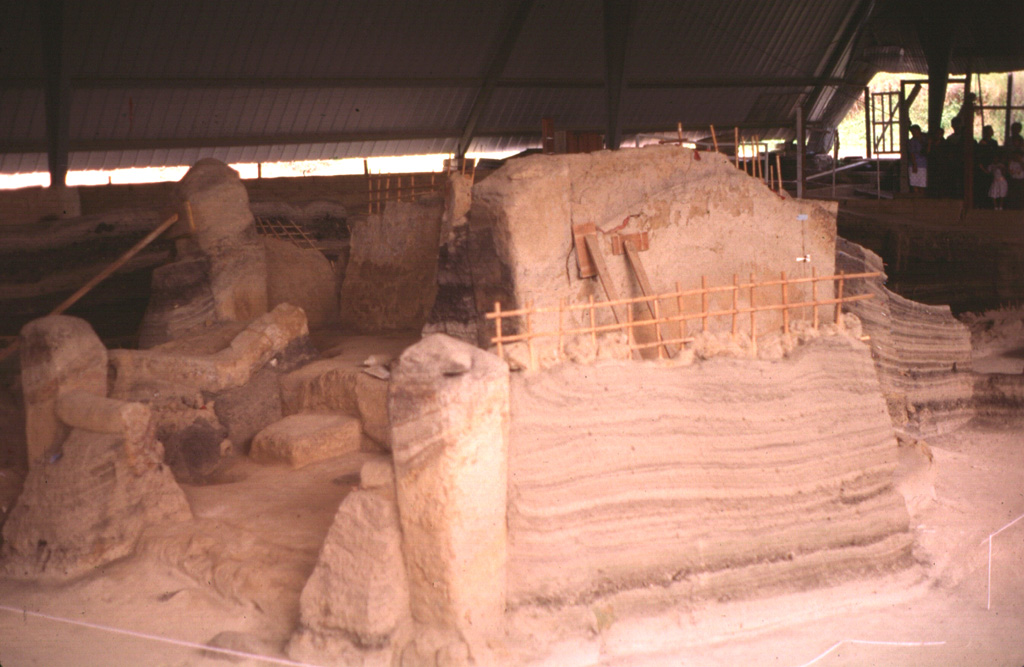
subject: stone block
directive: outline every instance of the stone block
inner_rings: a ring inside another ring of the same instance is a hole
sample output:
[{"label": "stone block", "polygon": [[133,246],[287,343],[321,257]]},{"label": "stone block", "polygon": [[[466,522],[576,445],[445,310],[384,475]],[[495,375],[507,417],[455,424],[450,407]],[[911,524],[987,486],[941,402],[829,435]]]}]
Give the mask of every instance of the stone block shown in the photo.
[{"label": "stone block", "polygon": [[337,283],[334,271],[329,261],[320,250],[299,247],[290,241],[267,237],[263,239],[267,255],[267,290],[268,306],[272,308],[281,303],[289,303],[300,307],[305,311],[310,329],[318,329],[336,321],[338,317]]},{"label": "stone block", "polygon": [[381,445],[388,446],[388,416],[387,409],[388,381],[360,372],[356,378],[356,396],[358,410],[364,433]]},{"label": "stone block", "polygon": [[436,279],[443,201],[439,198],[417,202],[389,202],[382,216],[368,216],[365,220],[351,222],[351,252],[340,294],[340,315],[342,323],[364,333],[404,329],[421,330],[432,308],[437,289]]},{"label": "stone block", "polygon": [[360,414],[356,390],[357,380],[362,373],[360,368],[351,361],[340,357],[316,361],[283,376],[280,381],[282,403],[285,414],[293,414],[301,412],[339,412],[354,416]]},{"label": "stone block", "polygon": [[421,623],[454,629],[469,638],[486,636],[501,629],[506,597],[506,535],[507,451],[509,420],[509,378],[507,366],[493,355],[439,333],[427,337],[404,352],[393,369],[388,401],[391,440],[413,618]]},{"label": "stone block", "polygon": [[226,164],[213,158],[204,158],[195,163],[176,185],[176,200],[190,204],[195,231],[191,235],[201,250],[207,254],[215,254],[234,244],[237,238],[253,227],[254,221],[249,205],[248,193],[237,172]]},{"label": "stone block", "polygon": [[76,317],[57,315],[33,320],[21,329],[21,352],[22,386],[25,408],[28,464],[33,466],[56,450],[70,432],[57,416],[57,400],[62,393],[79,390],[105,397],[107,393],[107,351],[88,323]]},{"label": "stone block", "polygon": [[129,393],[133,386],[150,384],[156,381],[186,386],[202,391],[216,393],[241,386],[248,382],[252,374],[309,336],[305,316],[300,308],[287,304],[281,304],[272,311],[254,320],[232,339],[226,348],[211,354],[184,355],[179,352],[157,348],[150,350],[115,350],[110,353],[110,362],[114,372],[114,392]]},{"label": "stone block", "polygon": [[230,450],[227,442],[228,430],[213,416],[204,411],[190,411],[177,415],[181,417],[193,416],[192,422],[184,426],[179,424],[172,427],[167,419],[160,424],[158,432],[159,437],[164,446],[164,455],[165,461],[179,482],[197,484],[203,483],[219,469],[225,454]]},{"label": "stone block", "polygon": [[409,615],[408,587],[402,553],[402,538],[397,509],[393,497],[376,491],[355,490],[350,493],[341,504],[326,537],[316,565],[300,597],[300,633],[311,633],[351,640],[362,649],[376,649],[386,645],[400,622]]},{"label": "stone block", "polygon": [[227,428],[227,436],[238,451],[244,453],[255,435],[266,426],[280,420],[283,416],[279,385],[280,373],[268,368],[264,368],[252,376],[249,382],[242,386],[225,392],[217,396],[213,406],[218,419]]},{"label": "stone block", "polygon": [[247,321],[264,314],[268,311],[266,252],[264,245],[253,229],[233,247],[219,255],[210,255],[211,275],[211,287],[216,315],[220,321]]},{"label": "stone block", "polygon": [[152,416],[149,407],[140,403],[117,400],[81,390],[72,390],[59,396],[56,407],[56,414],[64,424],[70,427],[101,433],[117,434],[125,437],[127,441],[140,441],[150,428]]},{"label": "stone block", "polygon": [[359,450],[361,442],[361,427],[358,419],[349,416],[332,414],[299,414],[289,416],[267,427],[258,433],[253,440],[250,455],[253,460],[265,463],[287,463],[296,468],[317,461],[338,456]]},{"label": "stone block", "polygon": [[190,206],[194,226],[188,244],[210,261],[210,285],[216,316],[219,321],[247,321],[267,312],[267,269],[265,248],[255,229],[254,219],[249,206],[248,193],[237,172],[216,159],[206,158],[194,164],[178,184],[175,195],[179,210]]},{"label": "stone block", "polygon": [[360,487],[364,489],[383,489],[393,493],[395,480],[393,461],[390,456],[379,456],[367,460],[360,469],[359,478]]},{"label": "stone block", "polygon": [[188,520],[191,516],[187,500],[163,462],[163,449],[149,431],[141,440],[126,440],[123,435],[74,429],[63,445],[60,457],[30,468],[22,493],[3,527],[2,573],[10,576],[62,580],[81,575],[100,565],[131,554],[146,527],[160,522]]},{"label": "stone block", "polygon": [[210,260],[203,256],[193,256],[153,269],[149,303],[140,325],[139,336],[139,349],[148,349],[175,339],[180,338],[217,320],[210,280]]}]

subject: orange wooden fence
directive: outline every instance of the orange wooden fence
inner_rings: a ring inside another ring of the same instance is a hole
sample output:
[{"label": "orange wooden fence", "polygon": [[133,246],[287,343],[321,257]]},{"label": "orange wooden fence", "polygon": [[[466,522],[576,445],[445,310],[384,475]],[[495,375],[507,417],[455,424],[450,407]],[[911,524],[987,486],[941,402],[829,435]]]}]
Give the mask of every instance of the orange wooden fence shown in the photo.
[{"label": "orange wooden fence", "polygon": [[[536,368],[536,353],[534,341],[539,338],[557,338],[557,359],[563,359],[565,337],[573,335],[589,335],[596,345],[598,333],[625,331],[630,349],[634,351],[657,347],[659,359],[670,354],[670,346],[680,346],[695,340],[692,336],[665,338],[663,324],[682,323],[693,320],[701,320],[701,332],[708,332],[711,319],[731,319],[731,335],[739,335],[741,316],[748,315],[751,341],[756,350],[758,336],[756,319],[759,312],[782,311],[782,333],[790,333],[791,312],[795,309],[810,309],[813,328],[820,326],[820,309],[829,305],[835,309],[831,314],[835,324],[842,326],[841,304],[873,298],[871,293],[844,297],[845,282],[852,279],[874,278],[882,275],[878,272],[818,276],[813,268],[811,277],[790,278],[782,271],[779,279],[756,282],[752,273],[748,282],[741,283],[734,273],[732,284],[708,287],[706,276],[702,276],[700,288],[683,290],[677,282],[675,291],[662,294],[598,302],[591,296],[587,303],[567,304],[563,298],[557,306],[534,307],[532,302],[527,302],[524,308],[503,311],[500,302],[495,302],[494,310],[485,317],[495,322],[495,334],[490,341],[497,346],[497,352],[504,360],[506,344],[525,341],[529,350],[531,368]],[[606,309],[614,314],[614,307],[626,305],[627,321],[597,325],[597,310]],[[533,324],[534,315],[558,313],[558,323],[556,329],[536,331]],[[810,283],[812,298],[808,301],[790,301],[790,286]],[[712,310],[709,304],[711,294],[729,293],[732,307]],[[634,327],[653,327],[655,331],[655,342],[636,342],[634,334]],[[649,304],[653,319],[633,320],[631,305],[638,303]],[[836,289],[834,298],[818,298],[818,284],[824,281],[834,281]],[[588,324],[581,326],[565,326],[566,316],[584,310]],[[684,307],[684,297],[700,296],[701,310],[688,312]],[[521,320],[520,333],[506,334],[504,322],[514,318]],[[675,315],[663,316],[661,303],[675,300],[678,311]],[[738,302],[741,294],[749,297],[749,306],[741,307]]]}]

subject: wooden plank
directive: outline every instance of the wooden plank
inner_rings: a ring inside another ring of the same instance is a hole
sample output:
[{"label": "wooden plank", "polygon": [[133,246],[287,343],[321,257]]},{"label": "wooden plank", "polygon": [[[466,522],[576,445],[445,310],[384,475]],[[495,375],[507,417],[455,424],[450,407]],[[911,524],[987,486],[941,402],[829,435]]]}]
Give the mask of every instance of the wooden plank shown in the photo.
[{"label": "wooden plank", "polygon": [[[61,314],[77,302],[97,285],[115,272],[139,252],[179,221],[179,215],[175,213],[165,220],[136,244],[75,292],[49,313],[49,315],[57,315]],[[19,348],[17,338],[12,344],[0,352],[0,363]],[[186,205],[186,214],[189,218],[186,224],[193,226],[191,207]]]},{"label": "wooden plank", "polygon": [[633,244],[637,251],[641,252],[649,249],[649,235],[647,231],[637,232],[638,233],[622,234],[615,233],[611,236],[612,246],[612,254],[617,256],[625,254],[624,242],[628,240]]},{"label": "wooden plank", "polygon": [[572,229],[576,250],[578,269],[578,275],[580,279],[589,278],[597,275],[596,268],[591,260],[590,255],[586,250],[585,236],[596,234],[596,225],[593,223],[583,223],[581,224],[573,225]]},{"label": "wooden plank", "polygon": [[[585,235],[585,244],[602,286],[609,301],[617,301],[618,297],[606,264],[604,256],[600,248],[599,241],[595,233]],[[621,306],[612,306],[612,311],[617,323],[622,323],[626,321],[626,317]]]},{"label": "wooden plank", "polygon": [[[626,238],[623,243],[626,255],[640,285],[642,294],[646,297],[654,296],[654,292],[645,269],[642,264],[636,247],[632,239]],[[652,318],[656,318],[653,306],[651,302],[647,300],[646,304]]]},{"label": "wooden plank", "polygon": [[[645,297],[654,297],[655,293],[632,238],[624,237],[623,242],[624,250]],[[651,317],[655,324],[659,340],[661,339],[660,322],[660,315],[657,308],[657,304],[647,300],[646,304]],[[666,346],[661,346],[659,350],[659,358],[661,354],[661,347],[671,356],[675,355],[677,351],[674,347],[670,349]]]}]

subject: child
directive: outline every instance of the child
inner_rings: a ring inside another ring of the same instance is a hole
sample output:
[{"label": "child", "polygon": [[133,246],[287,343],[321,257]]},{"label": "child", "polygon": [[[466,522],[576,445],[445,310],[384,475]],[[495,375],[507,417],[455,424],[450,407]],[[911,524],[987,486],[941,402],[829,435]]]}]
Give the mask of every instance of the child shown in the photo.
[{"label": "child", "polygon": [[1008,185],[1003,173],[1004,168],[1002,164],[996,162],[991,165],[989,170],[992,177],[992,183],[989,189],[988,196],[993,200],[994,210],[1003,210],[1003,200],[1006,196],[1008,191]]}]

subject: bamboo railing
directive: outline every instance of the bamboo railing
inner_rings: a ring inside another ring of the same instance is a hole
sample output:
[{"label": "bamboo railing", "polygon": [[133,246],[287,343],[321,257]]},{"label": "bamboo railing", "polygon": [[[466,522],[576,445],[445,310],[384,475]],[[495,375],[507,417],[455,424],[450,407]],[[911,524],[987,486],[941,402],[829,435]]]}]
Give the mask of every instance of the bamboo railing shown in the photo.
[{"label": "bamboo railing", "polygon": [[[371,174],[366,161],[364,159],[364,171],[367,181],[367,214],[382,213],[384,201],[414,201],[423,196],[443,191],[445,180],[443,172],[433,172],[429,174]],[[471,182],[475,180],[478,159],[462,159],[461,164],[461,174],[470,174]]]},{"label": "bamboo railing", "polygon": [[[495,334],[491,339],[499,356],[505,360],[505,345],[524,341],[529,349],[530,369],[537,369],[537,354],[534,341],[540,338],[557,338],[557,360],[565,359],[565,337],[576,335],[589,335],[596,346],[598,333],[626,331],[629,348],[635,353],[643,349],[657,348],[659,359],[670,355],[670,346],[682,346],[697,339],[693,336],[665,337],[664,325],[678,322],[681,333],[683,323],[700,319],[702,333],[708,332],[712,320],[729,319],[733,338],[739,335],[741,317],[748,314],[751,345],[756,349],[758,336],[757,313],[780,311],[782,316],[782,332],[790,334],[792,311],[797,310],[810,310],[812,325],[816,331],[820,325],[822,308],[831,306],[835,309],[831,315],[836,325],[842,327],[842,304],[873,298],[873,294],[844,295],[845,282],[849,280],[879,277],[880,272],[872,272],[819,276],[813,268],[811,277],[789,278],[783,271],[778,279],[756,282],[752,273],[747,282],[740,282],[738,275],[734,274],[732,284],[708,287],[706,275],[701,277],[701,288],[683,290],[677,281],[674,292],[599,302],[591,295],[586,303],[567,304],[563,298],[556,306],[535,307],[529,300],[523,309],[503,310],[500,302],[495,302],[494,311],[486,314],[486,319],[495,321]],[[610,313],[617,306],[627,306],[627,321],[597,324],[597,313],[600,308]],[[534,329],[534,318],[537,314],[557,314],[557,328],[538,331]],[[811,284],[811,300],[790,301],[791,286]],[[654,342],[636,342],[634,332],[636,327],[654,327]],[[653,315],[651,319],[634,320],[632,305],[641,303],[648,304]],[[824,281],[833,281],[836,287],[835,298],[819,298],[818,284]],[[710,305],[710,297],[716,294],[730,295],[731,307],[714,309]],[[503,322],[516,317],[522,321],[521,333],[506,334]],[[566,317],[582,311],[588,324],[565,326]],[[700,296],[701,310],[687,312],[683,299]],[[663,316],[661,303],[675,300],[678,314]],[[739,306],[740,294],[748,297],[749,306]]]},{"label": "bamboo railing", "polygon": [[430,173],[429,177],[423,174],[367,174],[367,214],[382,213],[384,202],[391,201],[414,201],[424,196],[442,191],[444,180],[435,173]]}]

